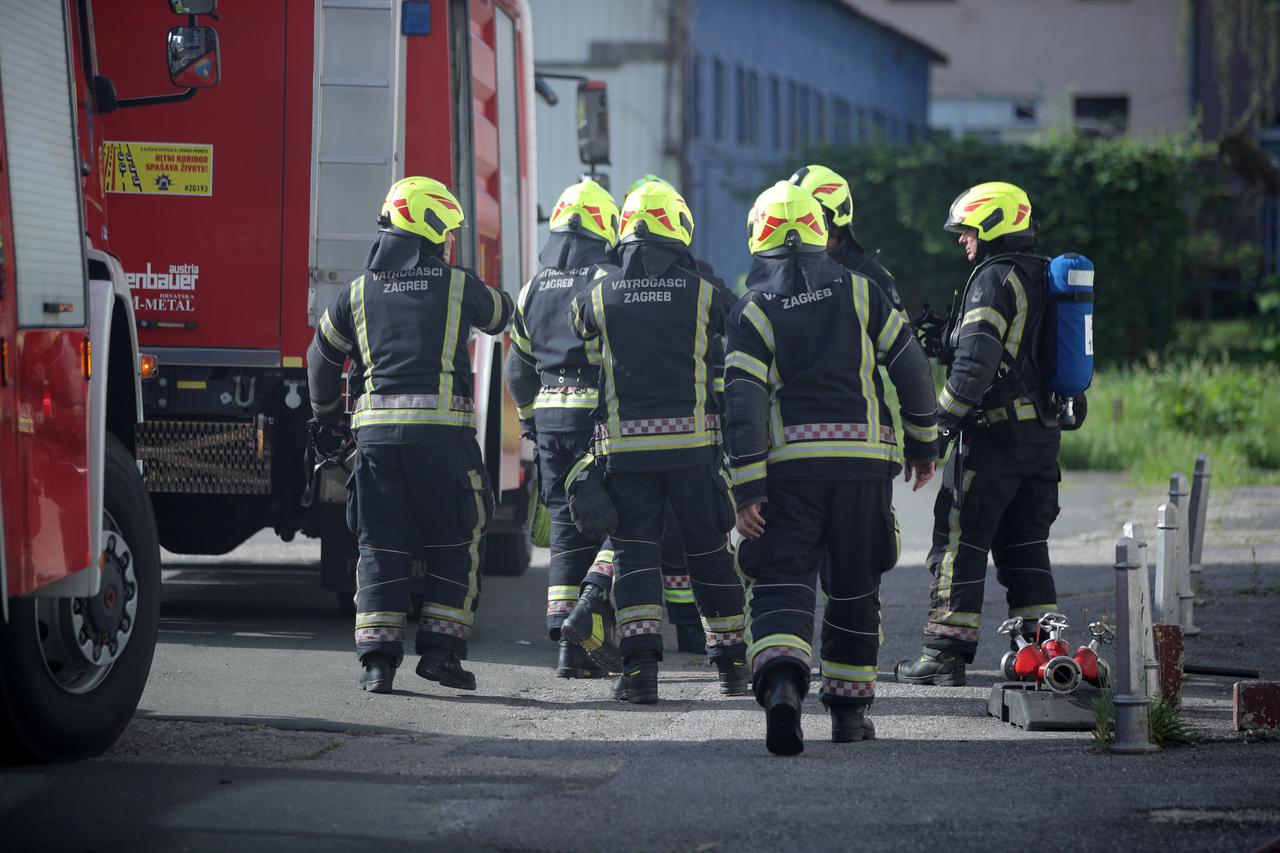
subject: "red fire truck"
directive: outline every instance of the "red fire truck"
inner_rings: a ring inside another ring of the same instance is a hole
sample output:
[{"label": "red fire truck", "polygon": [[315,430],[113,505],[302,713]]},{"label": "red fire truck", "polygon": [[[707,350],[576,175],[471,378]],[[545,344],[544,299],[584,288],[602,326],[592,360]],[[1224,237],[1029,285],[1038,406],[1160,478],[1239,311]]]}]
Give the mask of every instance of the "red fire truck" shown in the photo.
[{"label": "red fire truck", "polygon": [[123,107],[148,107],[188,99],[201,87],[217,84],[217,35],[187,15],[186,26],[175,27],[163,0],[148,1],[163,14],[158,30],[136,32],[129,43],[161,72],[156,94],[121,99],[95,51],[90,0],[0,0],[0,507],[0,761],[70,759],[102,752],[120,734],[137,705],[148,675],[157,634],[160,599],[160,560],[156,524],[135,457],[135,430],[142,417],[139,360],[131,295],[125,271],[111,251],[97,155],[105,113]]},{"label": "red fire truck", "polygon": [[[333,468],[319,486],[316,504],[305,507],[307,395],[304,356],[319,316],[347,282],[363,269],[385,189],[399,177],[423,173],[451,185],[468,215],[454,259],[515,297],[536,257],[531,17],[527,0],[272,0],[272,3],[221,3],[219,22],[227,70],[218,90],[183,112],[121,111],[103,120],[106,196],[118,251],[130,283],[143,351],[158,361],[158,375],[143,385],[144,422],[138,429],[138,449],[164,547],[177,553],[224,554],[264,527],[289,540],[298,532],[321,539],[323,584],[348,608],[354,584],[355,540],[344,525],[345,475]],[[527,567],[533,478],[500,377],[501,340],[480,338],[474,349],[480,441],[503,498],[489,536],[486,572],[517,575]],[[148,0],[117,0],[99,11],[100,61],[112,68],[122,89],[155,88],[164,76],[122,34],[159,24],[165,13]]]}]

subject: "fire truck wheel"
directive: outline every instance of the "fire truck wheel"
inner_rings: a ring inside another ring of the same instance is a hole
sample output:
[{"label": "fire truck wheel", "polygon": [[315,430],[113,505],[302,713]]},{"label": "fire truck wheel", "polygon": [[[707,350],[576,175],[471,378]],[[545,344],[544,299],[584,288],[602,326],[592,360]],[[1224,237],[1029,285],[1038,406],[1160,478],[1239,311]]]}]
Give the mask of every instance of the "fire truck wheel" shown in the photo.
[{"label": "fire truck wheel", "polygon": [[104,511],[101,560],[103,576],[100,592],[91,598],[38,598],[14,600],[0,646],[0,698],[5,715],[0,755],[6,763],[21,761],[53,762],[75,760],[100,754],[112,745],[130,721],[149,675],[157,635],[160,605],[160,558],[156,522],[133,457],[114,436],[107,435],[104,471]]}]

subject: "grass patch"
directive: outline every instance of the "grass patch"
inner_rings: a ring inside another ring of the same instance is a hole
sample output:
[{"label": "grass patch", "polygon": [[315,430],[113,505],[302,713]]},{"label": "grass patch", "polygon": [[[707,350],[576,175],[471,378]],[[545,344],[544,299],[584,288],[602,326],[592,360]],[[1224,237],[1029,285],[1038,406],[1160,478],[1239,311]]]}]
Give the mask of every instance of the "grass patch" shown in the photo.
[{"label": "grass patch", "polygon": [[1145,365],[1099,372],[1089,393],[1089,413],[1083,428],[1063,435],[1062,464],[1069,469],[1126,470],[1138,484],[1164,484],[1175,468],[1191,473],[1197,453],[1207,453],[1212,457],[1214,487],[1280,483],[1280,380],[1280,364],[1239,365],[1227,361],[1211,362],[1199,360],[1181,364],[1161,364],[1154,358]]},{"label": "grass patch", "polygon": [[[1200,738],[1197,730],[1182,719],[1180,711],[1162,698],[1148,702],[1148,729],[1150,741],[1161,749],[1192,744]],[[1115,712],[1112,690],[1104,690],[1099,698],[1093,700],[1092,707],[1095,723],[1092,735],[1097,746],[1105,750],[1110,748],[1116,738]]]}]

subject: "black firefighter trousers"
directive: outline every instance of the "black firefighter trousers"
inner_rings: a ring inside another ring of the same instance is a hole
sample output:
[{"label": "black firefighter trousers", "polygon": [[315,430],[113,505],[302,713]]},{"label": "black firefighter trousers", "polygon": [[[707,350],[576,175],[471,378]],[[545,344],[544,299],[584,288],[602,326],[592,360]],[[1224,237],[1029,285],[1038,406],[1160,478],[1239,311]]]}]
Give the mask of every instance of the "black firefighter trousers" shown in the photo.
[{"label": "black firefighter trousers", "polygon": [[430,648],[446,649],[465,659],[468,640],[479,597],[484,534],[493,511],[492,498],[478,445],[470,435],[442,444],[369,444],[358,442],[354,476],[358,547],[355,640],[358,657],[375,652],[389,654],[401,662],[411,593],[411,568],[414,560],[425,555],[425,591],[415,645],[418,655]]},{"label": "black firefighter trousers", "polygon": [[[696,626],[700,624],[700,612],[689,571],[684,542],[674,509],[669,501],[666,508],[661,546],[661,571],[667,619],[670,624],[680,626]],[[614,576],[614,553],[611,541],[607,538],[584,580],[604,590],[611,590]]]},{"label": "black firefighter trousers", "polygon": [[748,580],[748,601],[751,618],[748,655],[758,702],[764,702],[765,686],[779,668],[790,667],[808,691],[818,579],[827,595],[820,640],[821,701],[826,705],[866,706],[873,702],[880,637],[880,576],[896,564],[899,550],[898,530],[892,506],[892,478],[865,480],[822,480],[780,477],[771,473],[767,483],[767,501],[762,508],[766,523],[762,537],[743,542],[738,552],[741,570]]},{"label": "black firefighter trousers", "polygon": [[624,656],[642,650],[663,651],[662,626],[664,597],[662,544],[669,503],[681,536],[691,587],[696,599],[707,641],[709,659],[741,659],[744,654],[744,592],[729,546],[728,532],[735,517],[726,485],[715,467],[709,464],[664,471],[610,471],[604,482],[619,517],[617,528],[611,539],[614,553],[613,601],[616,612],[619,647]]},{"label": "black firefighter trousers", "polygon": [[539,431],[536,438],[541,496],[551,521],[546,620],[548,635],[553,640],[558,640],[561,625],[578,600],[582,582],[602,545],[601,541],[579,531],[573,521],[568,507],[564,481],[568,472],[590,447],[591,433],[548,433]]},{"label": "black firefighter trousers", "polygon": [[[927,648],[959,654],[972,663],[978,644],[988,553],[994,559],[997,581],[1005,587],[1009,615],[1034,619],[1057,608],[1055,583],[1051,570],[1047,543],[1051,525],[1058,515],[1059,441],[1009,443],[994,434],[970,431],[961,462],[954,451],[942,475],[942,487],[934,503],[935,527],[927,564],[933,576],[930,611],[925,629]],[[962,496],[956,500],[957,485]]]}]

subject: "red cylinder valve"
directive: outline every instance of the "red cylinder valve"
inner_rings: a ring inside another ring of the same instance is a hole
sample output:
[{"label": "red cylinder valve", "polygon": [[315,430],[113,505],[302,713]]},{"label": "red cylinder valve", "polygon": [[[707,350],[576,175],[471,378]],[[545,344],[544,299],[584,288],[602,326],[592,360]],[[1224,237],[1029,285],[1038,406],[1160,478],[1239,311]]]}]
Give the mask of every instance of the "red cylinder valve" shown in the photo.
[{"label": "red cylinder valve", "polygon": [[1087,646],[1080,646],[1072,656],[1079,666],[1084,680],[1094,684],[1098,684],[1099,678],[1098,656],[1095,651]]},{"label": "red cylinder valve", "polygon": [[1041,644],[1041,649],[1046,659],[1051,659],[1055,657],[1071,655],[1068,644],[1065,640],[1057,639],[1050,639]]},{"label": "red cylinder valve", "polygon": [[1029,678],[1037,676],[1042,666],[1047,660],[1042,652],[1034,646],[1029,645],[1020,649],[1017,653],[1014,664],[1014,669],[1019,678]]}]

